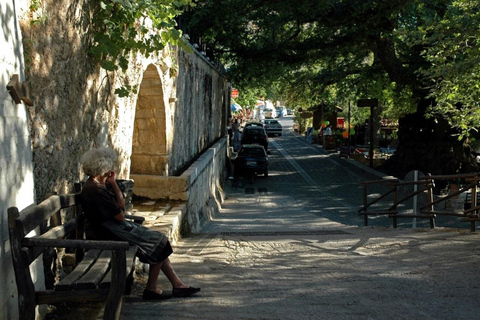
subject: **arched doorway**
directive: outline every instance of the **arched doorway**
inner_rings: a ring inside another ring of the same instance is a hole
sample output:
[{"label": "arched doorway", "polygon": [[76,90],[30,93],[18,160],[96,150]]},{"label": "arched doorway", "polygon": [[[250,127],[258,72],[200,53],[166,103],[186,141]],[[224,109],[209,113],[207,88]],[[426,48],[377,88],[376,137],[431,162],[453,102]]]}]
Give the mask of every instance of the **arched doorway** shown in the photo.
[{"label": "arched doorway", "polygon": [[166,122],[164,97],[161,78],[155,66],[150,64],[144,72],[138,96],[135,115],[130,174],[138,175],[158,175],[165,176],[168,172],[168,159],[166,135]]}]

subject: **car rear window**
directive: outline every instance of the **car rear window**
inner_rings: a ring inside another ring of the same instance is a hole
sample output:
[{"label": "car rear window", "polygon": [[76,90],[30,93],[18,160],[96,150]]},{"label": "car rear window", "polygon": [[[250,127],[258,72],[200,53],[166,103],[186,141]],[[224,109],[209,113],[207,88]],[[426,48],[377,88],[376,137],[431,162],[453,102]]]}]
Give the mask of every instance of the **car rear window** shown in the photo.
[{"label": "car rear window", "polygon": [[265,156],[265,153],[263,148],[242,148],[239,153],[241,156],[256,157],[261,157]]},{"label": "car rear window", "polygon": [[248,127],[248,130],[246,132],[247,134],[258,135],[263,135],[264,133],[263,129],[258,128]]}]

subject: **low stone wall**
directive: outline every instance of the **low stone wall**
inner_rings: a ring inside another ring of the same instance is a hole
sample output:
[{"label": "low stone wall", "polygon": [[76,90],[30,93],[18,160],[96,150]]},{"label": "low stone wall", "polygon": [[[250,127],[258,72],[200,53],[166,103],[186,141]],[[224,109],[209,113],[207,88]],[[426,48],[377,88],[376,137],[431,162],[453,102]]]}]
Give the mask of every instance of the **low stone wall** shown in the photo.
[{"label": "low stone wall", "polygon": [[181,234],[185,235],[191,232],[196,232],[200,231],[203,225],[218,213],[219,205],[223,200],[222,181],[225,181],[226,171],[226,164],[228,143],[228,136],[225,136],[210,148],[205,151],[188,169],[179,176],[167,176],[139,175],[131,174],[129,177],[135,181],[134,193],[136,196],[147,197],[151,199],[157,199],[180,200],[186,202],[186,212],[182,220]]}]

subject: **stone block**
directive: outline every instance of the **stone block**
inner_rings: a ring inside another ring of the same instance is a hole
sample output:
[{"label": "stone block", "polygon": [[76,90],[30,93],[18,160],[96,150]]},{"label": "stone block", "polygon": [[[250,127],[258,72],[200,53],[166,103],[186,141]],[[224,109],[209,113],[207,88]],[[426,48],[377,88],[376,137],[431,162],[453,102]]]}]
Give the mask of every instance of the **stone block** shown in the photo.
[{"label": "stone block", "polygon": [[137,120],[138,122],[141,118],[142,119],[156,118],[156,110],[149,108],[145,108],[141,107],[143,108],[137,108],[135,114],[135,124],[137,127]]},{"label": "stone block", "polygon": [[168,177],[170,189],[173,192],[186,192],[188,187],[186,178],[181,177]]},{"label": "stone block", "polygon": [[[158,99],[162,99],[163,98],[163,94],[161,86],[161,84],[157,85],[150,83],[151,84],[147,87],[141,89],[141,94],[143,95],[152,97],[153,96],[158,96]],[[143,82],[142,85],[143,87]]]},{"label": "stone block", "polygon": [[164,210],[154,210],[156,211],[152,211],[151,214],[152,215],[157,216],[155,217],[160,217],[165,215],[166,213],[166,211]]},{"label": "stone block", "polygon": [[150,118],[139,118],[135,119],[135,129],[139,131],[140,132],[144,130],[148,130],[149,128],[149,126]]}]

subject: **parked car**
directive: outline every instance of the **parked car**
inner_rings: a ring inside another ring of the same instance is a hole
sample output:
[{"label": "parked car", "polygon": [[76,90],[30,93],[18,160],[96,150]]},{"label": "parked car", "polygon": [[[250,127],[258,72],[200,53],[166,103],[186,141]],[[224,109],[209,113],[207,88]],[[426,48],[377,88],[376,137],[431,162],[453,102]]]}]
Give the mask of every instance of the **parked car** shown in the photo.
[{"label": "parked car", "polygon": [[273,119],[277,117],[277,113],[275,108],[266,108],[264,111],[264,115],[265,119]]},{"label": "parked car", "polygon": [[268,151],[268,137],[266,132],[264,128],[260,126],[249,126],[244,128],[242,136],[241,143],[242,145],[249,144],[253,144],[260,145],[264,147],[265,151]]},{"label": "parked car", "polygon": [[250,122],[246,122],[244,126],[245,127],[254,126],[258,126],[263,127],[263,123],[262,122],[248,121]]},{"label": "parked car", "polygon": [[263,126],[265,130],[268,135],[278,134],[280,137],[282,134],[282,127],[280,123],[277,120],[273,119],[267,119],[263,120]]},{"label": "parked car", "polygon": [[266,152],[263,146],[257,145],[243,145],[238,152],[236,157],[233,159],[234,167],[234,174],[237,178],[241,176],[248,177],[252,177],[257,174],[262,174],[266,177],[268,177],[268,157]]}]

